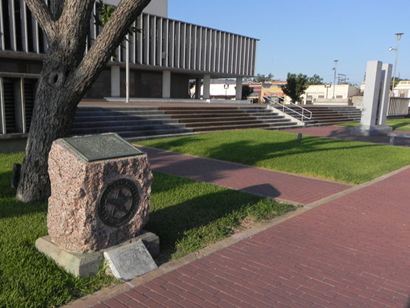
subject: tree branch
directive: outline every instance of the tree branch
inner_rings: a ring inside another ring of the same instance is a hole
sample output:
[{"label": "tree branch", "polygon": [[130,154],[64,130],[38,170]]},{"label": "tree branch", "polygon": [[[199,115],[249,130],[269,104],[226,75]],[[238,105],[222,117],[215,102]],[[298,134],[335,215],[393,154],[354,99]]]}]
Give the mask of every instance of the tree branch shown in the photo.
[{"label": "tree branch", "polygon": [[62,13],[64,6],[65,0],[50,0],[49,4],[50,10],[50,12],[54,21],[58,20]]},{"label": "tree branch", "polygon": [[59,18],[56,22],[58,26],[58,44],[69,53],[73,52],[76,59],[77,60],[72,62],[75,63],[73,70],[77,67],[81,60],[82,60],[85,48],[86,39],[89,28],[93,7],[95,0],[65,0],[63,9]]},{"label": "tree branch", "polygon": [[34,17],[37,21],[44,32],[49,42],[54,39],[56,33],[55,24],[52,18],[51,13],[49,9],[43,0],[25,0],[28,7]]},{"label": "tree branch", "polygon": [[74,79],[75,83],[74,87],[77,91],[82,92],[87,89],[89,85],[97,78],[99,73],[104,69],[106,64],[109,60],[116,47],[120,44],[131,25],[144,9],[150,2],[150,0],[122,0],[115,10],[113,14],[88,52],[84,57],[77,70]]}]

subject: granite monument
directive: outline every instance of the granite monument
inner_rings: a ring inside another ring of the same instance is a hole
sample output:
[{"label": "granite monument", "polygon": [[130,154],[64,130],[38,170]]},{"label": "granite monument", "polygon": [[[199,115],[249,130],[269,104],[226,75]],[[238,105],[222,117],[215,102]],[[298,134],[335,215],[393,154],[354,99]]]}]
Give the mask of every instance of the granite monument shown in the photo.
[{"label": "granite monument", "polygon": [[[59,139],[53,143],[49,156],[49,173],[51,185],[51,195],[49,199],[47,223],[49,236],[38,240],[36,244],[38,249],[52,258],[59,264],[75,275],[84,276],[95,273],[101,264],[104,250],[118,246],[123,247],[127,242],[143,240],[152,254],[158,254],[158,238],[152,234],[141,232],[148,219],[148,215],[151,186],[153,178],[147,156],[136,148],[115,134],[103,134]],[[61,259],[62,254],[66,256]]]}]

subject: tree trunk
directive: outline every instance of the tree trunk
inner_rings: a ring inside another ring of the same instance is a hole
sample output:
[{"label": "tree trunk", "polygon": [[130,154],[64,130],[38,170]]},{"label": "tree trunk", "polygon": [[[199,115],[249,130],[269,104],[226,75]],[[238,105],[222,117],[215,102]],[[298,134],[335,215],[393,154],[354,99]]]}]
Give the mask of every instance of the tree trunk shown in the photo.
[{"label": "tree trunk", "polygon": [[62,50],[51,48],[50,52],[46,57],[44,61],[40,79],[38,83],[34,107],[26,149],[26,156],[23,163],[20,182],[16,196],[18,200],[25,202],[37,201],[46,199],[50,194],[50,185],[48,175],[48,157],[53,141],[68,134],[74,117],[75,111],[81,97],[71,86],[71,81],[75,66],[70,59],[66,50]]},{"label": "tree trunk", "polygon": [[104,68],[115,48],[119,45],[132,23],[151,0],[122,0],[115,10],[113,15],[106,25],[89,50],[85,53],[86,38],[93,7],[95,0],[52,0],[51,11],[45,4],[44,0],[24,0],[43,29],[49,42],[49,51],[44,60],[36,95],[32,119],[26,149],[26,157],[23,163],[16,198],[24,202],[44,200],[50,195],[50,186],[48,174],[48,155],[53,141],[68,134],[75,114],[76,108],[83,96]]},{"label": "tree trunk", "polygon": [[48,73],[46,64],[38,85],[31,124],[26,149],[26,157],[23,164],[21,175],[20,184],[17,191],[17,197],[20,201],[27,202],[35,200],[45,200],[50,194],[50,186],[48,174],[48,155],[53,141],[67,135],[71,126],[77,105],[80,99],[64,82],[65,77],[58,69],[51,73]]}]

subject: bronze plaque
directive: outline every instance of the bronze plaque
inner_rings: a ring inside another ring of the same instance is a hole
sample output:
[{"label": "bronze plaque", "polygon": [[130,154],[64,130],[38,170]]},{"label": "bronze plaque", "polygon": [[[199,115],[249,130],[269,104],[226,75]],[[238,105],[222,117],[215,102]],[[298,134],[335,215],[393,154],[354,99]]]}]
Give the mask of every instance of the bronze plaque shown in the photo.
[{"label": "bronze plaque", "polygon": [[98,216],[105,225],[112,227],[119,227],[125,225],[133,218],[137,211],[140,199],[137,185],[133,181],[126,179],[120,179],[107,186],[100,198],[97,207]]},{"label": "bronze plaque", "polygon": [[133,156],[144,154],[142,152],[113,132],[107,134],[91,135],[66,138],[62,139],[65,144],[74,152],[85,161],[89,162]]}]

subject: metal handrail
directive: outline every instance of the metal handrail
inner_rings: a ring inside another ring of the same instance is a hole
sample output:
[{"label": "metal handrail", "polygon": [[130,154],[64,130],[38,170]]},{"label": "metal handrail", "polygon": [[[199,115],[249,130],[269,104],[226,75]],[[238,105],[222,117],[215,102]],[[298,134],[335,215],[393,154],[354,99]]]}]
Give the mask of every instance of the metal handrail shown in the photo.
[{"label": "metal handrail", "polygon": [[[312,112],[309,110],[301,106],[291,103],[289,104],[291,105],[300,109],[301,109],[301,112],[299,112],[291,108],[290,108],[284,104],[279,102],[273,102],[273,101],[272,97],[268,96],[267,96],[263,98],[271,105],[278,105],[282,108],[282,112],[286,113],[285,110],[286,109],[301,116],[301,121],[304,122],[304,119],[311,120],[312,118]],[[306,112],[309,116],[305,115]]]}]

